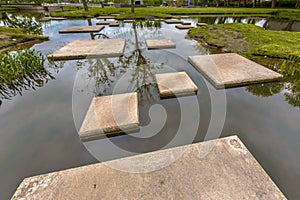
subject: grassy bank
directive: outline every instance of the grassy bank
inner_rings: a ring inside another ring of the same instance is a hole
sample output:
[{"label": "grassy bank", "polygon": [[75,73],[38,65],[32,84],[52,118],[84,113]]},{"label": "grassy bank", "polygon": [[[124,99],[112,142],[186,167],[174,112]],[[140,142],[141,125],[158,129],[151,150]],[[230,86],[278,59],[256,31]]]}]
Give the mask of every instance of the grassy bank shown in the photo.
[{"label": "grassy bank", "polygon": [[130,13],[130,8],[123,8],[107,7],[103,8],[99,7],[94,7],[90,8],[88,12],[85,12],[82,7],[76,8],[65,7],[63,12],[58,12],[50,14],[55,17],[79,18],[90,17],[96,17],[100,15],[108,15],[113,13],[117,13],[122,14],[117,18],[121,19],[130,18],[138,18],[140,19],[152,17],[167,18],[176,15],[187,15],[191,16],[208,15],[247,15],[264,16],[285,17],[289,17],[300,18],[300,10],[292,9],[279,9],[257,8],[181,8],[171,7],[141,8],[135,8],[135,14]]},{"label": "grassy bank", "polygon": [[34,35],[30,35],[23,32],[19,29],[0,26],[0,52],[10,47],[12,47],[16,45],[20,45],[20,44],[32,41],[33,42],[38,42],[43,41],[48,39],[48,37],[46,36]]},{"label": "grassy bank", "polygon": [[263,28],[250,24],[243,24],[236,23],[232,24],[209,25],[204,27],[191,29],[188,34],[191,38],[200,39],[209,45],[222,49],[226,51],[235,52],[243,55],[247,57],[256,56],[265,56],[275,58],[281,58],[285,59],[289,58],[294,55],[295,56],[300,57],[300,33],[298,32],[277,31],[265,30]]}]

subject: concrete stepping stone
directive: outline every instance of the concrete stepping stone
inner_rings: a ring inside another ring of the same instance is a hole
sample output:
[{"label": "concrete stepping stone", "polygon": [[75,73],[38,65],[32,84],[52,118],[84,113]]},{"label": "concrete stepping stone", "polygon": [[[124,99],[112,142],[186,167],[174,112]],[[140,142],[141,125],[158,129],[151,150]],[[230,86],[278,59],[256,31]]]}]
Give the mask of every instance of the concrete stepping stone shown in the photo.
[{"label": "concrete stepping stone", "polygon": [[119,23],[117,22],[112,22],[108,25],[111,27],[119,27]]},{"label": "concrete stepping stone", "polygon": [[159,91],[160,97],[163,98],[174,97],[179,96],[183,96],[197,94],[198,88],[190,78],[185,72],[173,72],[175,73],[170,73],[156,74],[155,76]]},{"label": "concrete stepping stone", "polygon": [[68,18],[60,17],[51,17],[51,20],[66,20]]},{"label": "concrete stepping stone", "polygon": [[95,25],[108,25],[113,22],[111,21],[99,21],[95,23],[97,24]]},{"label": "concrete stepping stone", "polygon": [[203,23],[197,23],[197,26],[207,26],[209,24]]},{"label": "concrete stepping stone", "polygon": [[191,25],[191,22],[186,22],[182,21],[182,25]]},{"label": "concrete stepping stone", "polygon": [[109,199],[128,199],[132,200],[151,199],[195,199],[250,200],[256,199],[263,200],[285,200],[287,199],[270,177],[251,153],[237,136],[228,137],[166,149],[108,161],[50,173],[29,177],[24,179],[17,189],[11,200],[32,199],[60,199],[75,200],[82,199],[95,200],[108,198]]},{"label": "concrete stepping stone", "polygon": [[132,23],[136,20],[125,20],[122,22],[127,23]]},{"label": "concrete stepping stone", "polygon": [[187,18],[189,18],[189,16],[181,16],[182,19]]},{"label": "concrete stepping stone", "polygon": [[138,97],[136,92],[130,93],[113,95],[98,97],[93,98],[84,120],[79,132],[80,139],[83,141],[93,140],[106,137],[110,137],[133,131],[139,130],[139,118],[138,101]]},{"label": "concrete stepping stone", "polygon": [[111,16],[99,16],[95,18],[97,19],[115,19],[115,16],[113,15],[109,15]]},{"label": "concrete stepping stone", "polygon": [[65,60],[80,59],[84,59],[87,57],[117,57],[122,56],[124,51],[125,45],[125,39],[102,39],[98,40],[76,40],[68,44],[52,54],[47,57],[56,60]]},{"label": "concrete stepping stone", "polygon": [[178,29],[187,29],[194,28],[194,26],[188,25],[176,25],[175,27]]},{"label": "concrete stepping stone", "polygon": [[282,78],[282,75],[254,62],[239,55],[234,53],[228,53],[224,54],[206,55],[189,56],[188,61],[199,71],[217,88],[241,86],[256,83],[272,81]]},{"label": "concrete stepping stone", "polygon": [[104,26],[100,25],[98,26],[74,26],[63,29],[59,31],[60,34],[73,33],[89,33],[98,32],[102,30],[103,28],[104,30]]},{"label": "concrete stepping stone", "polygon": [[176,48],[176,45],[172,40],[168,39],[148,39],[150,40],[146,40],[146,44],[148,49],[159,49],[172,48]]},{"label": "concrete stepping stone", "polygon": [[164,20],[165,23],[170,24],[180,24],[183,22],[181,20],[173,19],[167,19],[169,20]]}]

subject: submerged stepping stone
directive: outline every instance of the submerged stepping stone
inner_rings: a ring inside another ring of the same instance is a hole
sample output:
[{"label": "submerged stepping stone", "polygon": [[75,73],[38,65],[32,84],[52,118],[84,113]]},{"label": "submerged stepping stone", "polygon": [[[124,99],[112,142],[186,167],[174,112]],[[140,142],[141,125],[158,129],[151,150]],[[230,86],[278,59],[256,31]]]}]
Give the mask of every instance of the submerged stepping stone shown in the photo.
[{"label": "submerged stepping stone", "polygon": [[117,22],[112,22],[108,25],[111,27],[118,27],[119,25],[119,23]]},{"label": "submerged stepping stone", "polygon": [[148,49],[159,49],[172,48],[176,48],[176,44],[171,40],[169,39],[153,39],[149,40],[146,40],[146,44]]},{"label": "submerged stepping stone", "polygon": [[84,120],[79,132],[80,139],[83,141],[93,140],[106,137],[110,137],[133,131],[139,130],[139,118],[138,101],[138,97],[136,92],[130,93],[113,95],[98,97],[93,98]]},{"label": "submerged stepping stone", "polygon": [[175,73],[170,73],[156,74],[155,76],[157,83],[159,91],[160,97],[163,98],[174,97],[179,96],[183,96],[197,94],[198,88],[190,78],[185,72],[173,72]]},{"label": "submerged stepping stone", "polygon": [[58,32],[62,34],[67,33],[87,33],[98,32],[102,30],[103,28],[104,30],[104,26],[101,25],[97,26],[74,26],[63,29]]},{"label": "submerged stepping stone", "polygon": [[190,56],[188,58],[189,62],[199,71],[217,88],[231,87],[240,86],[246,85],[254,83],[266,82],[281,79],[282,75],[271,70],[239,55],[234,53],[227,53],[225,54],[206,55]]},{"label": "submerged stepping stone", "polygon": [[207,26],[209,24],[203,23],[197,23],[197,26]]},{"label": "submerged stepping stone", "polygon": [[186,22],[182,21],[182,25],[191,25],[191,22]]},{"label": "submerged stepping stone", "polygon": [[113,21],[99,21],[95,23],[98,25],[108,25]]},{"label": "submerged stepping stone", "polygon": [[76,40],[68,44],[52,54],[47,57],[54,59],[55,60],[64,60],[79,59],[83,59],[89,57],[93,58],[96,57],[118,57],[123,55],[125,44],[125,39],[102,39],[98,40]]},{"label": "submerged stepping stone", "polygon": [[194,26],[188,25],[176,25],[175,27],[178,29],[187,29],[194,28]]},{"label": "submerged stepping stone", "polygon": [[180,24],[183,22],[181,20],[171,19],[167,20],[164,20],[165,23],[170,24]]},{"label": "submerged stepping stone", "polygon": [[109,15],[111,16],[99,16],[95,18],[97,19],[115,19],[115,16],[113,15]]}]

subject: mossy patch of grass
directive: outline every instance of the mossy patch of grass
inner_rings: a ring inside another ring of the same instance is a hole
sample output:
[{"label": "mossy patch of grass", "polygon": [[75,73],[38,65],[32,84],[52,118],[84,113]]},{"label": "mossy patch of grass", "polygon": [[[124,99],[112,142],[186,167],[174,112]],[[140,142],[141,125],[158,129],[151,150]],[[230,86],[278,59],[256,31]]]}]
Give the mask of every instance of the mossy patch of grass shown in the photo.
[{"label": "mossy patch of grass", "polygon": [[293,55],[300,56],[300,34],[299,32],[277,31],[265,30],[262,28],[251,24],[234,23],[230,24],[209,25],[204,27],[191,29],[188,34],[192,38],[200,38],[204,40],[207,44],[221,48],[226,48],[227,50],[241,54],[247,57],[250,57],[254,55],[265,56],[275,58],[281,58],[286,59]]}]

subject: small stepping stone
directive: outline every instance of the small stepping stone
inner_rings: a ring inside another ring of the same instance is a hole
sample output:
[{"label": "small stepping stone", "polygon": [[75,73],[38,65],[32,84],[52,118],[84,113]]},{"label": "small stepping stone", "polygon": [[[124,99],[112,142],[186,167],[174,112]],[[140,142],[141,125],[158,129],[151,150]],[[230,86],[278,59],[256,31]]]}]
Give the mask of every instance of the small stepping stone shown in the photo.
[{"label": "small stepping stone", "polygon": [[167,20],[164,20],[165,23],[170,24],[180,24],[183,22],[181,20],[171,19]]},{"label": "small stepping stone", "polygon": [[191,95],[197,94],[198,88],[190,78],[185,72],[172,72],[174,73],[169,73],[157,74],[155,75],[159,91],[160,97],[163,98]]},{"label": "small stepping stone", "polygon": [[117,22],[112,22],[108,25],[111,27],[119,27],[119,23]]},{"label": "small stepping stone", "polygon": [[184,22],[183,20],[182,25],[191,25],[191,22]]},{"label": "small stepping stone", "polygon": [[38,21],[42,22],[46,22],[51,20],[51,17],[43,17],[38,20]]},{"label": "small stepping stone", "polygon": [[112,22],[110,21],[100,21],[96,22],[96,25],[108,25]]},{"label": "small stepping stone", "polygon": [[146,44],[148,49],[159,49],[172,48],[176,48],[176,45],[172,40],[168,39],[150,39],[152,40],[148,39],[150,40],[146,40]]},{"label": "small stepping stone", "polygon": [[63,47],[57,51],[47,57],[56,60],[65,60],[80,59],[100,57],[118,57],[123,55],[125,44],[125,39],[102,39],[98,40],[76,40]]},{"label": "small stepping stone", "polygon": [[133,20],[125,20],[122,22],[127,23],[133,23],[135,21]]},{"label": "small stepping stone", "polygon": [[111,16],[119,16],[121,14],[111,14]]},{"label": "small stepping stone", "polygon": [[181,18],[189,18],[189,16],[181,16]]},{"label": "small stepping stone", "polygon": [[111,15],[112,16],[99,16],[95,18],[97,19],[115,19],[115,16]]},{"label": "small stepping stone", "polygon": [[110,137],[139,130],[139,116],[138,101],[138,97],[136,92],[130,93],[113,95],[98,97],[93,98],[84,120],[79,132],[80,139],[83,141],[95,140],[101,138]]},{"label": "small stepping stone", "polygon": [[187,29],[194,28],[194,26],[188,25],[176,25],[175,27],[178,29]]},{"label": "small stepping stone", "polygon": [[71,33],[89,33],[98,32],[102,30],[103,28],[104,30],[104,26],[100,25],[98,26],[74,26],[63,29],[59,31],[60,34]]},{"label": "small stepping stone", "polygon": [[203,23],[197,23],[197,26],[207,26],[209,24]]},{"label": "small stepping stone", "polygon": [[51,17],[51,20],[66,20],[68,18],[60,17]]},{"label": "small stepping stone", "polygon": [[237,54],[233,53],[228,53],[224,54],[206,55],[189,56],[188,61],[201,73],[217,88],[231,87],[240,86],[246,85],[254,83],[266,82],[270,81],[277,80],[283,77],[281,74],[275,72]]}]

